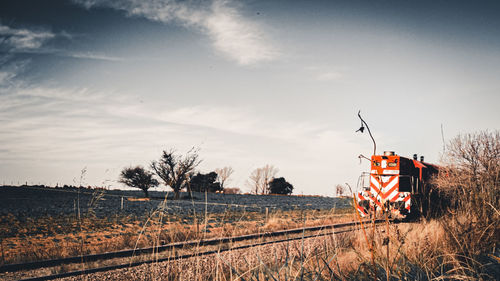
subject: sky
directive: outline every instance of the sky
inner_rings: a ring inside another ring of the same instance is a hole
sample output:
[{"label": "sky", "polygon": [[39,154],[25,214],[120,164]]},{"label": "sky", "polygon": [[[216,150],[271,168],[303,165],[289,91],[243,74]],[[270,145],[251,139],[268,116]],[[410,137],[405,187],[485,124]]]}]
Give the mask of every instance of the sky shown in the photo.
[{"label": "sky", "polygon": [[377,154],[389,149],[403,156],[424,155],[427,162],[439,163],[444,144],[458,134],[500,129],[500,5],[495,1],[244,1],[222,0],[192,1],[158,0],[5,0],[0,3],[0,183],[61,185],[66,184],[123,187],[117,180],[122,168],[137,165],[146,167],[166,149],[173,149],[182,154],[197,146],[202,161],[197,170],[204,173],[230,165],[235,171],[227,185],[249,191],[246,181],[254,169],[270,164],[279,169],[278,175],[294,185],[294,194],[334,195],[336,185],[348,183],[355,189],[359,173],[369,170],[369,161],[360,162],[358,155],[371,156],[373,144],[367,133],[354,132],[359,128],[358,110],[369,125],[377,144]]}]

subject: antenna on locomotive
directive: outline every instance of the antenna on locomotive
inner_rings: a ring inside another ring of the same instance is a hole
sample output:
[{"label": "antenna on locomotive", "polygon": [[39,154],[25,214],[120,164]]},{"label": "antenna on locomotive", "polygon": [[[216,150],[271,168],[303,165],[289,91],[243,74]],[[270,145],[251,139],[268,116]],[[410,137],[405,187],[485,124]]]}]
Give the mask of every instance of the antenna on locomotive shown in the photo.
[{"label": "antenna on locomotive", "polygon": [[361,131],[359,132],[363,133],[365,128],[365,125],[371,138],[373,142],[374,150],[373,155],[376,155],[376,143],[373,137],[368,125],[363,119],[360,114],[360,109],[358,112],[358,117],[360,118],[361,122],[361,127],[355,132]]}]

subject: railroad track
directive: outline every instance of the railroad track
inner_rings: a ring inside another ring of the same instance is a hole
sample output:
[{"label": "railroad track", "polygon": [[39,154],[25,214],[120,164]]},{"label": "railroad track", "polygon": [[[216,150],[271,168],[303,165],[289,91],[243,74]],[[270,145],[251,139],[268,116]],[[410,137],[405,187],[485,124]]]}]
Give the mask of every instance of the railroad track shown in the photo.
[{"label": "railroad track", "polygon": [[[180,242],[153,247],[140,248],[131,250],[125,250],[105,253],[39,261],[24,263],[12,264],[0,266],[0,273],[23,271],[51,267],[59,266],[67,264],[84,263],[99,261],[103,261],[137,256],[147,254],[156,254],[171,250],[184,248],[217,245],[225,245],[231,243],[258,239],[292,235],[303,234],[298,236],[237,246],[187,254],[170,256],[166,257],[132,262],[123,262],[118,264],[60,273],[23,279],[21,280],[50,280],[59,278],[68,277],[107,271],[153,263],[178,260],[209,255],[223,252],[255,247],[271,244],[342,233],[348,232],[356,230],[355,226],[361,225],[358,221],[346,223],[299,228],[277,231],[231,237],[216,238],[204,240]],[[319,231],[333,229],[333,231],[305,235],[308,232]],[[386,221],[382,220],[378,220],[374,222],[379,224]],[[366,223],[371,223],[371,221],[366,221]]]}]

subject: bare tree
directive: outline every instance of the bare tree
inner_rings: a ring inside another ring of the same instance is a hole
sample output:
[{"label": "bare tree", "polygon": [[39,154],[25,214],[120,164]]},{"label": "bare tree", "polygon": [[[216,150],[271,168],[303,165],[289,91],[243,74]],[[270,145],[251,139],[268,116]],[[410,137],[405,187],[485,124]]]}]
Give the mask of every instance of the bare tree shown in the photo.
[{"label": "bare tree", "polygon": [[226,167],[222,168],[214,169],[217,174],[217,180],[220,184],[222,189],[224,189],[225,184],[228,180],[228,178],[232,175],[234,171],[232,167]]},{"label": "bare tree", "polygon": [[345,192],[345,190],[344,186],[343,186],[339,184],[337,184],[335,188],[336,190],[336,196],[339,197],[343,196]]},{"label": "bare tree", "polygon": [[119,182],[126,184],[127,186],[139,188],[144,192],[146,197],[149,197],[148,193],[148,189],[159,185],[159,182],[153,178],[153,173],[146,170],[140,166],[134,167],[129,167],[122,170],[120,175]]},{"label": "bare tree", "polygon": [[259,191],[262,190],[262,172],[261,168],[257,168],[251,173],[247,182],[247,184],[250,188],[250,193],[255,194],[259,194]]},{"label": "bare tree", "polygon": [[160,159],[151,163],[152,168],[160,178],[164,181],[165,185],[170,186],[173,190],[175,194],[175,199],[179,199],[179,192],[188,185],[189,176],[200,163],[198,149],[193,148],[187,152],[185,156],[180,155],[176,155],[174,150],[172,149],[168,151],[164,150]]},{"label": "bare tree", "polygon": [[488,181],[490,186],[498,183],[500,176],[500,131],[496,131],[492,133],[486,131],[482,131],[474,134],[457,135],[448,145],[448,151],[444,158],[448,163],[452,163],[460,172],[462,176],[467,177],[467,181],[477,186],[481,186],[481,183]]},{"label": "bare tree", "polygon": [[247,183],[250,187],[252,193],[257,194],[269,194],[269,184],[276,175],[279,170],[272,165],[267,164],[267,165],[261,168],[255,169],[251,174]]},{"label": "bare tree", "polygon": [[[471,134],[459,135],[450,141],[447,147],[447,151],[444,156],[439,179],[442,181],[437,181],[439,188],[448,192],[455,193],[453,197],[461,203],[468,204],[477,203],[477,207],[483,206],[487,202],[498,202],[498,198],[500,183],[500,131],[490,132],[486,131],[482,131],[477,133]],[[479,200],[478,193],[487,197]]]},{"label": "bare tree", "polygon": [[270,187],[269,183],[274,179],[279,170],[273,166],[271,165],[267,165],[262,168],[263,170],[263,177],[264,183],[263,187],[266,188],[262,190],[262,194],[269,194],[270,192]]}]

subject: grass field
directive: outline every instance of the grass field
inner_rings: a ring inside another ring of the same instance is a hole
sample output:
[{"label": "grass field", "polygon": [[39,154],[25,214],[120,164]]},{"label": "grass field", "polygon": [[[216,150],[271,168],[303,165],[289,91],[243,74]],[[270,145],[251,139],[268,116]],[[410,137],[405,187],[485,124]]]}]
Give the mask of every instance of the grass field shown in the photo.
[{"label": "grass field", "polygon": [[[78,204],[68,204],[64,201],[72,202],[76,195],[68,192],[55,192],[51,189],[36,189],[36,195],[32,194],[30,189],[19,187],[3,190],[13,198],[30,198],[29,208],[21,206],[0,218],[2,261],[5,264],[99,253],[196,239],[250,234],[304,226],[312,226],[352,220],[352,216],[346,216],[352,209],[346,208],[313,209],[309,208],[291,210],[268,207],[257,211],[255,207],[244,209],[232,207],[230,203],[226,206],[219,196],[211,202],[196,204],[192,202],[178,202],[167,199],[161,200],[129,200],[125,202],[133,212],[128,211],[121,213],[119,206],[112,208],[108,206],[111,200],[102,200],[104,194],[88,192],[79,195],[80,204],[86,207],[79,211],[73,208]],[[42,200],[50,201],[50,205],[57,205],[70,209],[60,215],[42,214],[45,204]],[[174,213],[167,206],[178,204],[188,209],[192,212]],[[306,207],[319,198],[312,197],[298,198]],[[4,195],[3,200],[9,200]],[[340,205],[345,204],[345,198]]]},{"label": "grass field", "polygon": [[[500,134],[481,133],[474,135],[460,136],[450,144],[448,154],[436,177],[432,181],[432,192],[439,193],[444,202],[432,202],[441,212],[437,215],[409,223],[376,225],[367,222],[357,231],[335,235],[328,235],[190,258],[178,261],[156,263],[73,278],[68,280],[189,280],[500,280]],[[171,242],[255,233],[305,226],[322,225],[360,219],[352,210],[348,198],[337,201],[319,197],[253,196],[227,197],[230,203],[213,197],[204,201],[172,201],[168,199],[157,201],[132,201],[129,212],[118,212],[116,193],[107,200],[97,200],[105,197],[96,192],[79,194],[81,210],[74,201],[62,200],[52,209],[68,211],[60,215],[46,214],[32,202],[41,202],[44,197],[37,193],[36,200],[3,205],[0,223],[2,263],[10,263],[95,253],[121,249],[160,245]],[[1,279],[16,280],[23,276],[16,274],[3,274]],[[81,264],[57,270],[74,270],[87,266]],[[197,255],[207,248],[189,249]],[[144,209],[149,204],[155,204],[155,209]],[[55,199],[54,193],[46,198]],[[99,208],[102,201],[107,207]],[[305,207],[300,210],[295,204]],[[261,202],[259,206],[251,202]]]},{"label": "grass field", "polygon": [[[476,239],[476,235],[467,237],[464,227],[469,221],[466,214],[462,214],[462,219],[450,218],[440,218],[411,223],[382,226],[364,225],[365,232],[361,231],[235,251],[210,256],[193,258],[181,261],[140,266],[129,270],[117,270],[110,273],[99,273],[87,276],[92,280],[135,278],[141,280],[331,280],[399,280],[466,279],[475,280],[479,279],[490,280],[499,277],[498,257],[481,252],[464,256],[461,248],[457,246],[457,239]],[[158,207],[146,217],[118,216],[99,218],[90,211],[80,216],[40,217],[32,219],[20,219],[12,215],[3,216],[0,225],[3,234],[2,243],[2,262],[9,263],[64,257],[157,245],[178,241],[256,233],[305,226],[321,225],[356,220],[356,215],[347,209],[278,211],[268,213],[228,211],[223,213],[201,213],[189,219],[183,216],[173,216]],[[20,275],[4,275],[5,280],[16,280]],[[57,270],[73,270],[81,268],[76,265]]]}]

